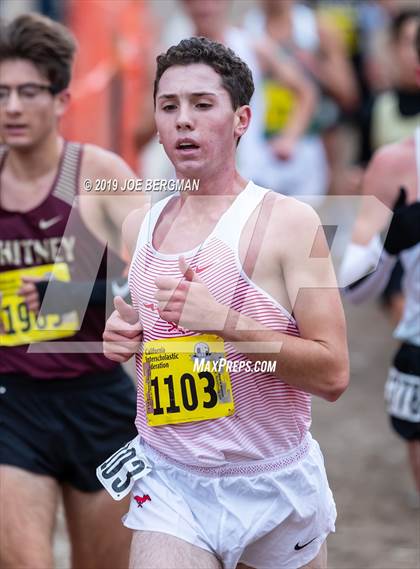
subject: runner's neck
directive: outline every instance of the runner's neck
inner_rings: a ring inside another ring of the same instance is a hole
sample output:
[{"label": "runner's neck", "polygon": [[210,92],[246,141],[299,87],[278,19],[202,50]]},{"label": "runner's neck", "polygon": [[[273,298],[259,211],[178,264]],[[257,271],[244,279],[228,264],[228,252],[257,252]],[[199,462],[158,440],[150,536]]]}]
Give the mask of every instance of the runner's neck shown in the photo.
[{"label": "runner's neck", "polygon": [[54,135],[54,137],[50,137],[42,141],[34,147],[26,149],[13,148],[9,150],[4,168],[8,170],[15,179],[21,181],[34,181],[39,178],[46,176],[52,171],[57,169],[63,149],[64,141],[61,137]]},{"label": "runner's neck", "polygon": [[[181,199],[184,200],[190,195],[199,196],[230,196],[239,194],[246,186],[247,182],[240,175],[235,169],[226,168],[226,170],[217,174],[213,172],[209,175],[205,176],[201,175],[196,178],[191,177],[187,178],[192,182],[195,178],[199,180],[199,185],[198,190],[192,190],[181,192]],[[177,175],[177,178],[182,179],[185,177],[181,175]]]}]

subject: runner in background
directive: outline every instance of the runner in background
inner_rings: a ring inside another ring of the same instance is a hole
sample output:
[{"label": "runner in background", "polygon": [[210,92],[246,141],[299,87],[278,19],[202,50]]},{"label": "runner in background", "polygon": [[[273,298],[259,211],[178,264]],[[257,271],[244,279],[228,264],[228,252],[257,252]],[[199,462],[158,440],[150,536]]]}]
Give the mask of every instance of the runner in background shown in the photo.
[{"label": "runner in background", "polygon": [[[388,220],[385,213],[372,201],[366,201],[355,228],[352,242],[346,251],[341,270],[341,282],[350,301],[357,302],[379,295],[386,285],[393,269],[399,259],[404,269],[403,290],[405,299],[404,310],[393,335],[403,343],[395,356],[386,384],[385,395],[392,426],[399,436],[406,441],[410,466],[417,490],[420,495],[420,295],[420,125],[413,136],[400,142],[385,146],[376,152],[366,172],[363,185],[363,194],[375,196],[394,212],[383,246],[379,234],[388,228]],[[417,64],[416,71],[417,81],[420,86],[420,26],[418,26],[416,37]]]},{"label": "runner in background", "polygon": [[118,569],[127,566],[130,533],[121,527],[120,519],[124,506],[112,502],[100,486],[95,475],[96,465],[134,434],[135,392],[132,381],[120,366],[110,362],[100,352],[107,297],[127,293],[126,281],[122,278],[126,266],[119,254],[121,247],[121,225],[128,212],[139,205],[139,198],[94,191],[97,185],[121,186],[135,174],[120,157],[96,146],[66,141],[60,136],[59,125],[71,99],[68,88],[75,45],[74,39],[66,28],[44,17],[32,14],[22,16],[0,27],[0,136],[4,144],[0,146],[0,286],[2,331],[0,335],[0,515],[1,523],[0,566],[45,569],[53,566],[51,543],[58,501],[62,495],[72,550],[72,564],[77,568]]},{"label": "runner in background", "polygon": [[[319,18],[340,35],[348,57],[351,62],[357,80],[359,91],[359,105],[349,113],[345,112],[340,119],[341,124],[344,120],[345,134],[349,137],[348,127],[350,126],[356,139],[353,143],[354,149],[346,148],[347,161],[338,162],[337,176],[342,176],[342,171],[349,163],[363,166],[371,159],[370,128],[370,117],[373,100],[377,94],[389,88],[391,84],[391,75],[395,75],[395,65],[391,62],[388,37],[391,21],[403,10],[409,6],[414,7],[416,2],[412,0],[394,0],[390,2],[337,0],[315,0],[314,4]],[[342,152],[342,148],[337,148],[338,152]]]},{"label": "runner in background", "polygon": [[420,120],[420,89],[416,77],[417,59],[415,49],[415,34],[420,21],[420,9],[413,9],[400,12],[393,20],[390,25],[389,36],[392,77],[392,88],[377,96],[372,108],[371,144],[374,151],[383,146],[411,136]]},{"label": "runner in background", "polygon": [[[420,9],[415,9],[400,11],[390,23],[388,34],[389,55],[392,63],[390,67],[390,76],[391,88],[378,95],[374,101],[371,114],[369,135],[371,148],[375,150],[387,144],[399,141],[412,135],[416,126],[420,123],[420,89],[416,76],[417,59],[415,49],[415,35],[420,19]],[[401,289],[401,283],[403,276],[403,266],[399,260],[395,266],[388,283],[381,296],[381,301],[391,320],[394,325],[398,323],[402,315],[404,304],[404,296]]]},{"label": "runner in background", "polygon": [[[332,144],[328,144],[327,149],[330,155],[327,159],[323,139],[327,141],[332,134],[339,118],[340,108],[349,111],[355,108],[358,103],[357,84],[340,35],[329,25],[322,20],[311,7],[292,0],[278,2],[271,0],[259,0],[247,14],[244,23],[246,28],[256,37],[267,34],[276,46],[276,51],[279,58],[290,57],[320,90],[319,102],[310,124],[298,147],[293,160],[285,164],[275,160],[267,154],[259,165],[255,164],[256,171],[260,170],[259,176],[252,176],[264,185],[268,185],[280,192],[295,195],[323,195],[327,193],[330,182],[330,171],[328,159],[333,165],[338,146],[334,135]],[[286,88],[273,84],[271,75],[266,73],[264,79],[264,87],[266,106],[266,112],[264,132],[268,141],[277,132],[282,130],[291,113],[297,104],[292,93]]]}]

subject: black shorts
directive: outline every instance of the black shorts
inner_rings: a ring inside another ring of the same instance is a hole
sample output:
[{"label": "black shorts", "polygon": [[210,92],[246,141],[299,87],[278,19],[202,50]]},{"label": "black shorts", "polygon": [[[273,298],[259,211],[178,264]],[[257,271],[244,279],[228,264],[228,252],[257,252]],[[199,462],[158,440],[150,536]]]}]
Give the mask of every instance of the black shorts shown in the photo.
[{"label": "black shorts", "polygon": [[[394,357],[393,367],[396,371],[418,378],[420,377],[420,347],[404,342]],[[408,441],[420,440],[420,422],[408,420],[394,415],[390,412],[390,421],[392,426],[396,433],[404,439]],[[414,393],[411,399],[411,405],[419,410],[420,400],[420,387],[417,378],[417,385]],[[402,393],[400,388],[399,397]]]},{"label": "black shorts", "polygon": [[416,422],[415,423],[394,417],[390,416],[391,425],[397,434],[405,440],[410,441],[420,440],[420,423]]},{"label": "black shorts", "polygon": [[83,376],[71,379],[37,380],[21,375],[0,375],[0,463],[16,466],[32,472],[53,477],[61,483],[67,483],[82,491],[91,492],[103,488],[96,477],[96,467],[124,444],[138,434],[134,424],[136,409],[136,394],[133,382],[119,365],[115,371]]}]

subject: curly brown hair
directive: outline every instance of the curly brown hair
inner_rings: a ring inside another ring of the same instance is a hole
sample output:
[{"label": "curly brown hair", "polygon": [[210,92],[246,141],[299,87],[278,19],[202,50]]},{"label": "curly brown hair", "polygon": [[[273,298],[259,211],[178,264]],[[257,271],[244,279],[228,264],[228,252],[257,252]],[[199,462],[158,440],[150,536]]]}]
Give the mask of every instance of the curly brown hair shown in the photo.
[{"label": "curly brown hair", "polygon": [[193,37],[182,40],[178,45],[170,47],[166,52],[157,56],[157,68],[153,94],[155,103],[160,79],[165,71],[172,66],[202,63],[209,65],[221,76],[222,84],[228,93],[234,110],[243,105],[248,105],[254,91],[254,85],[251,71],[247,65],[229,48],[217,42],[212,41],[204,37]]},{"label": "curly brown hair", "polygon": [[71,77],[71,71],[76,45],[74,37],[66,27],[44,16],[30,12],[17,17],[7,24],[2,22],[0,29],[0,62],[16,59],[21,59],[29,61],[36,66],[39,71],[48,78],[51,84],[52,92],[57,93],[68,87]]}]

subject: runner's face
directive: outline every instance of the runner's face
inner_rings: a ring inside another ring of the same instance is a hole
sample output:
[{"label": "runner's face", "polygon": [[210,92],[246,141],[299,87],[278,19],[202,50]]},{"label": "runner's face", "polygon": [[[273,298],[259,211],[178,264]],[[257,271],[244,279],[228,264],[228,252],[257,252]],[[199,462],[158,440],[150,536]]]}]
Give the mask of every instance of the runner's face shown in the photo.
[{"label": "runner's face", "polygon": [[47,90],[38,86],[50,86],[48,79],[29,60],[13,59],[0,63],[0,139],[12,148],[26,148],[36,146],[38,142],[43,140],[51,134],[56,134],[59,119],[65,110],[69,96],[66,91],[54,96]]},{"label": "runner's face", "polygon": [[226,17],[229,4],[228,0],[184,0],[184,4],[187,11],[194,24],[196,35],[200,35],[211,38],[221,32],[220,26],[222,25]]},{"label": "runner's face", "polygon": [[165,71],[160,80],[156,98],[156,106],[155,119],[161,142],[179,177],[207,177],[225,169],[234,158],[236,149],[236,139],[246,130],[239,118],[240,111],[233,110],[229,94],[222,86],[221,77],[207,64],[192,64],[184,66],[174,66]]}]

